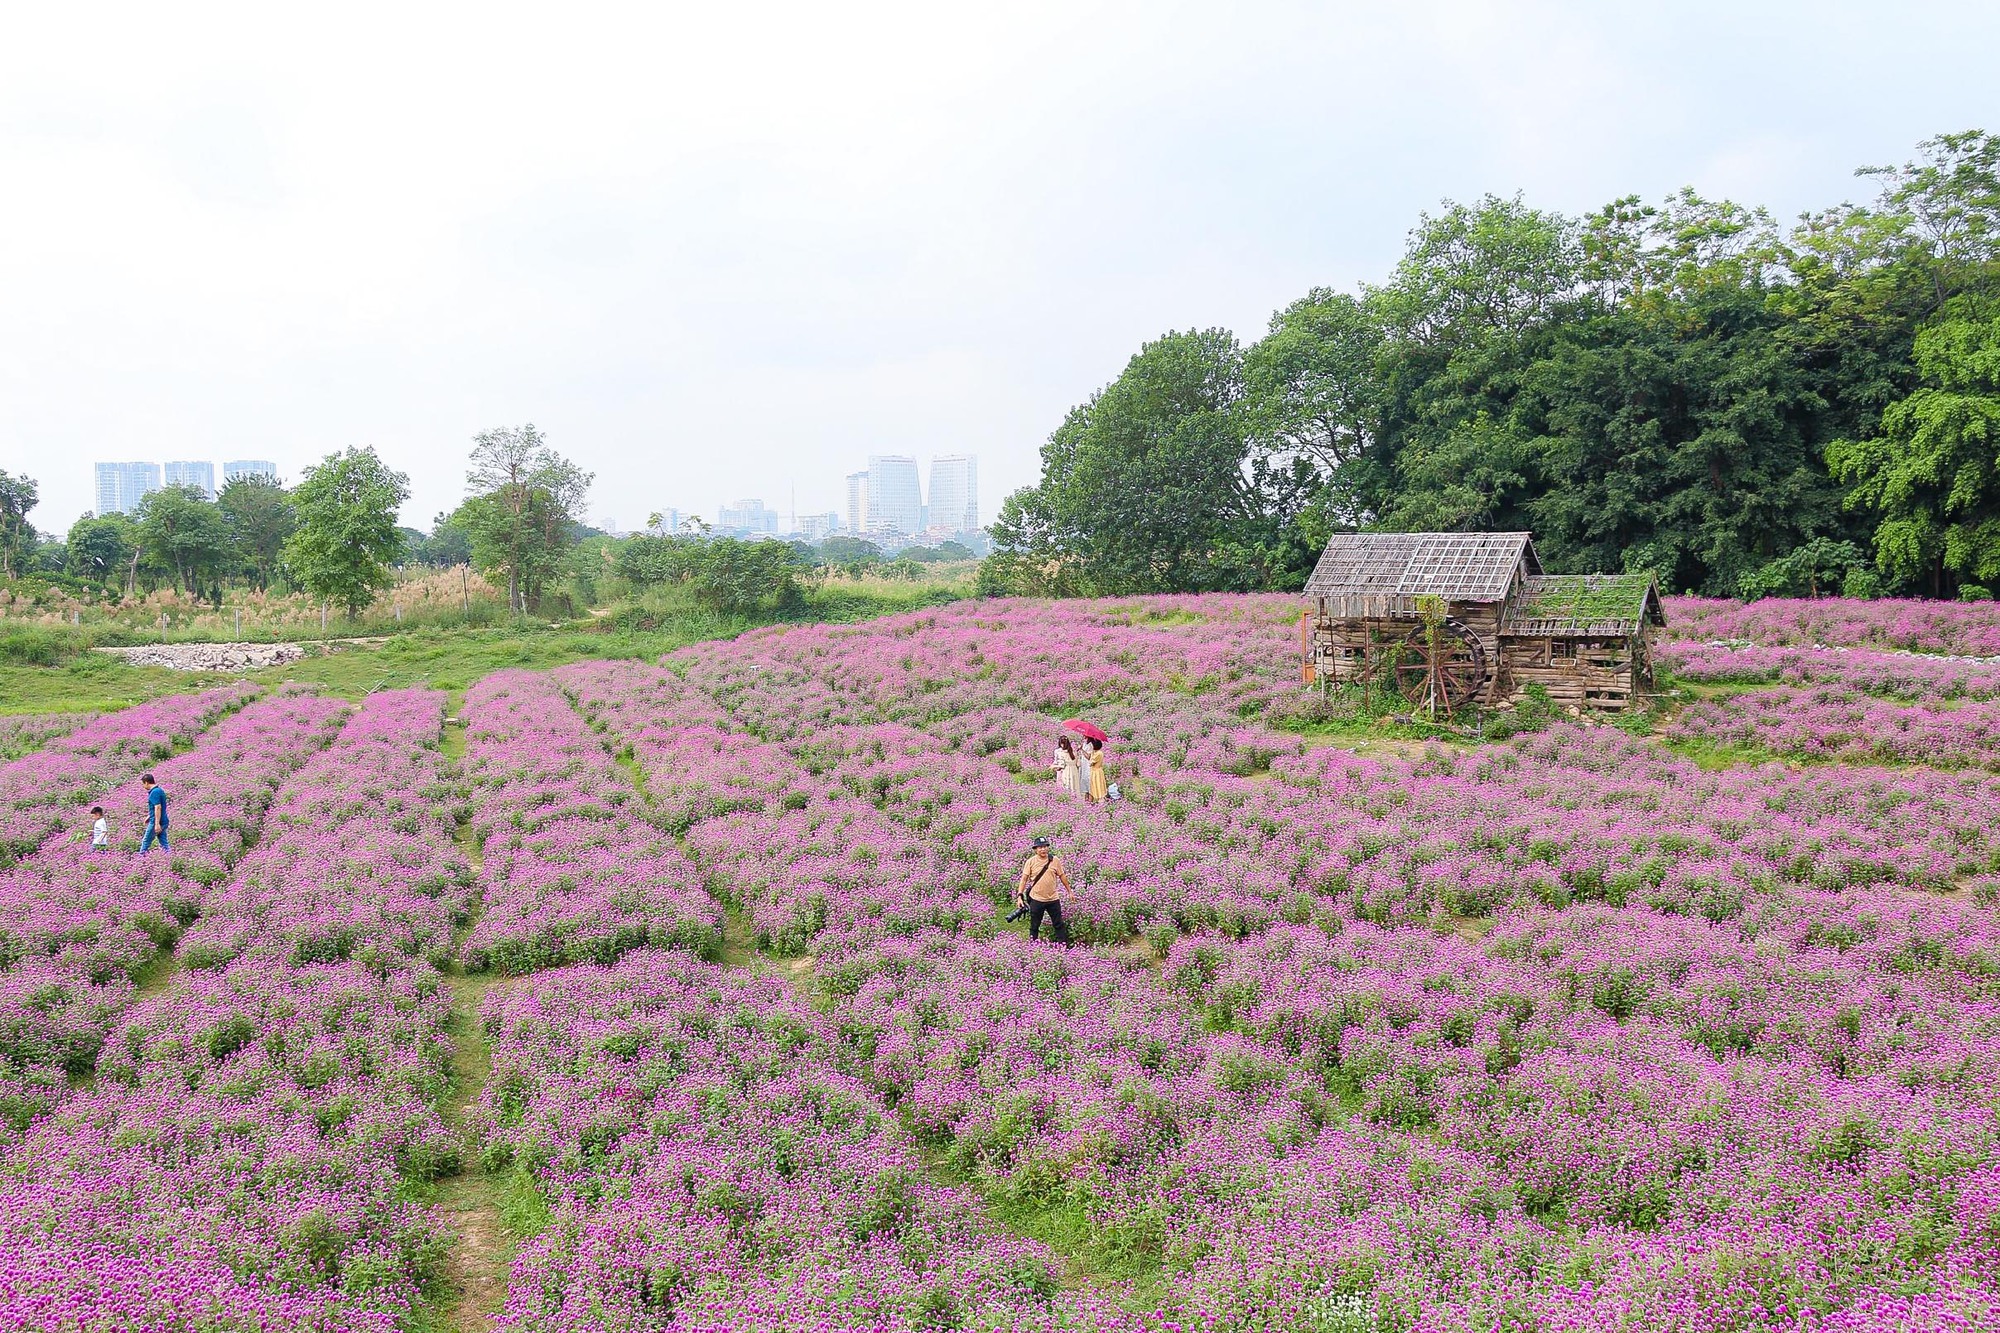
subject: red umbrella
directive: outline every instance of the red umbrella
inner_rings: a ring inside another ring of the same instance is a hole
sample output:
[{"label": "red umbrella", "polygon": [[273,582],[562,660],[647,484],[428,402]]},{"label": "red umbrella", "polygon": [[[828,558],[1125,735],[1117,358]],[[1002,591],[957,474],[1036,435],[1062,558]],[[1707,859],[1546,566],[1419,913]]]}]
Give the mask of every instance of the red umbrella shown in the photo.
[{"label": "red umbrella", "polygon": [[1101,744],[1109,741],[1108,734],[1094,724],[1080,719],[1069,719],[1064,721],[1063,726]]}]

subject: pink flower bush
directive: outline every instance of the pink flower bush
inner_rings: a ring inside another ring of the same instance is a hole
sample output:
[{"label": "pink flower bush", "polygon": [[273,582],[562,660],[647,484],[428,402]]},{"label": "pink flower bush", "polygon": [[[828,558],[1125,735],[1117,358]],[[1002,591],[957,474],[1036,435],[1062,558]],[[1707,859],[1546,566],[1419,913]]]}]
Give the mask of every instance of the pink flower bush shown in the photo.
[{"label": "pink flower bush", "polygon": [[649,944],[681,947],[710,956],[719,950],[723,933],[722,913],[704,892],[693,867],[668,834],[650,823],[636,789],[552,680],[528,672],[500,672],[477,684],[466,698],[467,771],[471,780],[472,827],[485,857],[485,911],[463,945],[469,967],[513,973],[580,960],[610,961],[628,950]]},{"label": "pink flower bush", "polygon": [[1763,599],[1750,603],[1690,597],[1668,597],[1662,600],[1670,638],[1693,640],[1735,640],[1772,646],[1868,647],[1950,655],[2000,657],[2000,619],[1992,604],[1888,599],[1864,601],[1835,598],[1809,599]]},{"label": "pink flower bush", "polygon": [[1657,660],[1672,671],[1676,679],[1701,682],[1775,682],[1791,685],[1840,685],[1868,694],[1909,701],[2000,698],[2000,664],[1899,652],[1881,652],[1859,649],[1787,648],[1672,642],[1662,645]]},{"label": "pink flower bush", "polygon": [[[189,754],[178,780],[189,794],[192,829],[258,844],[223,884],[180,880],[200,918],[181,944],[187,967],[156,994],[138,1000],[122,974],[96,990],[116,1003],[71,1024],[104,1032],[89,1062],[93,1085],[54,1096],[32,1066],[0,1092],[14,1134],[0,1158],[0,1276],[30,1270],[34,1277],[0,1288],[0,1309],[34,1310],[37,1327],[77,1328],[390,1330],[405,1327],[437,1280],[446,1231],[430,1211],[408,1201],[409,1184],[454,1170],[459,1149],[437,1110],[449,1082],[448,998],[442,977],[420,956],[425,944],[441,949],[453,910],[437,903],[467,878],[453,840],[450,782],[437,753],[442,695],[373,695],[328,750],[311,751],[349,710],[309,698],[279,698],[245,711],[237,731]],[[52,992],[33,970],[17,968],[32,1012],[67,1013],[87,991]],[[425,907],[404,917],[405,935],[386,930],[400,900],[385,890],[406,876]],[[356,918],[368,924],[352,959],[322,943]],[[189,836],[175,808],[175,839]]]},{"label": "pink flower bush", "polygon": [[93,721],[98,715],[92,712],[47,714],[21,714],[0,716],[0,761],[11,761],[43,747],[51,741],[64,736]]},{"label": "pink flower bush", "polygon": [[[333,736],[348,706],[306,695],[285,695],[250,705],[216,725],[191,751],[152,766],[169,793],[174,851],[138,854],[131,830],[105,854],[87,851],[87,837],[60,838],[0,874],[0,1005],[0,1051],[24,1072],[47,1066],[76,1075],[88,1072],[107,1031],[132,998],[134,982],[200,910],[206,886],[227,874],[282,779]],[[46,1109],[60,1094],[54,1083],[23,1073],[20,1120],[29,1110]],[[107,809],[126,803],[106,795]]]}]

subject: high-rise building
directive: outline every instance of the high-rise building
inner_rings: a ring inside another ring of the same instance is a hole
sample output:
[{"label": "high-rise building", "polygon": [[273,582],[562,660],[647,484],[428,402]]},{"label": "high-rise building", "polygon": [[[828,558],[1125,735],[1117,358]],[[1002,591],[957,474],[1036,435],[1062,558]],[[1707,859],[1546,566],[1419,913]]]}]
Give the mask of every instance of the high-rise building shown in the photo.
[{"label": "high-rise building", "polygon": [[164,464],[163,481],[164,486],[191,486],[199,488],[207,498],[213,499],[215,492],[213,463],[204,461],[171,461]]},{"label": "high-rise building", "polygon": [[846,475],[847,496],[846,515],[847,531],[856,536],[861,536],[868,530],[869,510],[869,473],[864,470]]},{"label": "high-rise building", "polygon": [[95,512],[100,516],[115,513],[128,513],[135,509],[144,496],[161,488],[161,470],[158,464],[138,462],[121,463],[97,463],[94,468],[96,501]]},{"label": "high-rise building", "polygon": [[916,459],[912,456],[896,455],[870,455],[867,476],[867,504],[866,527],[869,532],[891,532],[909,536],[923,529],[923,502]]},{"label": "high-rise building", "polygon": [[778,529],[779,517],[776,511],[767,509],[760,499],[743,499],[719,507],[716,528],[721,532],[740,535],[775,534]]},{"label": "high-rise building", "polygon": [[123,511],[122,492],[124,464],[98,462],[94,466],[95,512],[99,517]]},{"label": "high-rise building", "polygon": [[229,481],[246,476],[264,476],[276,479],[276,469],[271,462],[264,460],[237,460],[224,462],[223,469],[225,484]]},{"label": "high-rise building", "polygon": [[980,527],[977,491],[977,464],[975,455],[955,454],[933,457],[930,464],[927,527],[953,534],[977,531]]}]

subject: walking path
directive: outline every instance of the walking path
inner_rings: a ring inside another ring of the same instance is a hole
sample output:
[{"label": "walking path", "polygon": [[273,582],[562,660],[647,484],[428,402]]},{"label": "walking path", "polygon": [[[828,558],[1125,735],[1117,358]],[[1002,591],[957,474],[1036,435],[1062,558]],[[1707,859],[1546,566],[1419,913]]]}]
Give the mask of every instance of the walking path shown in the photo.
[{"label": "walking path", "polygon": [[[486,1333],[504,1308],[515,1242],[503,1226],[501,1205],[505,1180],[485,1170],[478,1143],[467,1125],[468,1113],[481,1097],[491,1069],[490,1050],[478,1010],[487,991],[510,980],[488,973],[466,974],[456,957],[483,910],[483,854],[466,818],[461,818],[455,834],[474,871],[474,884],[465,921],[455,930],[446,978],[452,997],[448,1029],[454,1044],[450,1091],[438,1109],[460,1144],[458,1172],[439,1182],[432,1203],[453,1229],[454,1243],[446,1253],[446,1288],[439,1301],[440,1326],[455,1333]],[[463,697],[454,695],[440,751],[456,766],[463,762],[466,732],[457,718]]]}]

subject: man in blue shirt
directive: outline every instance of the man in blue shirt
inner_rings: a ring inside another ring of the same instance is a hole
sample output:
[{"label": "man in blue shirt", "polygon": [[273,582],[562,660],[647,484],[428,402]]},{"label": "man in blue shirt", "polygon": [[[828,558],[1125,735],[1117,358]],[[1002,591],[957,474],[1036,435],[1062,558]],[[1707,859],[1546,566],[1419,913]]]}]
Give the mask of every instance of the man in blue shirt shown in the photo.
[{"label": "man in blue shirt", "polygon": [[142,781],[147,791],[148,821],[141,848],[142,853],[151,849],[156,837],[162,850],[170,850],[168,843],[168,818],[167,793],[157,785],[153,775],[149,773],[143,776]]}]

